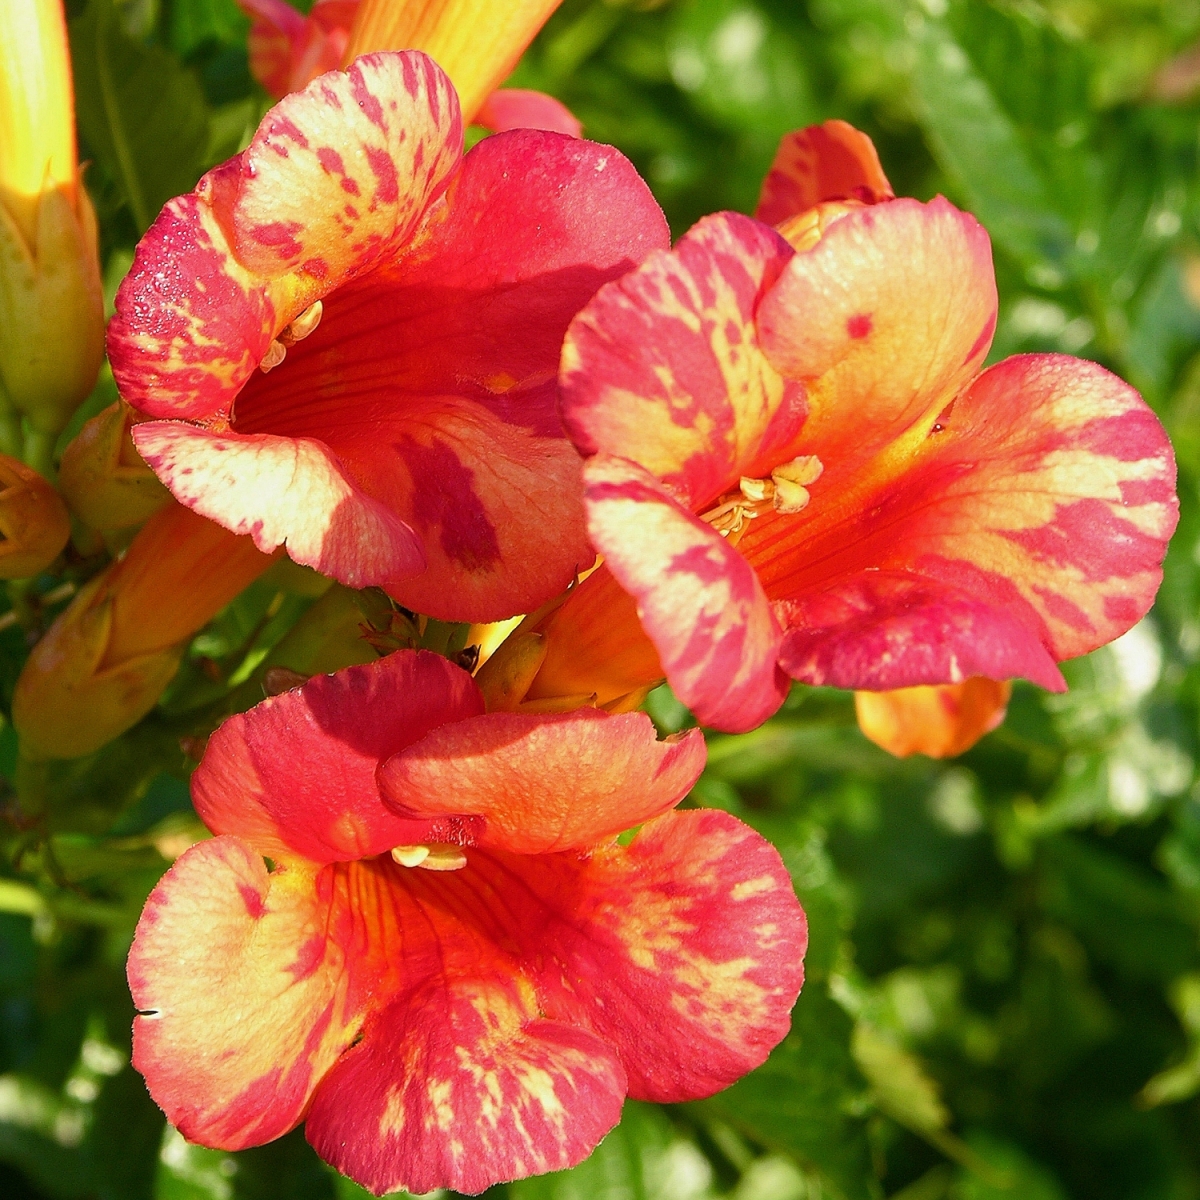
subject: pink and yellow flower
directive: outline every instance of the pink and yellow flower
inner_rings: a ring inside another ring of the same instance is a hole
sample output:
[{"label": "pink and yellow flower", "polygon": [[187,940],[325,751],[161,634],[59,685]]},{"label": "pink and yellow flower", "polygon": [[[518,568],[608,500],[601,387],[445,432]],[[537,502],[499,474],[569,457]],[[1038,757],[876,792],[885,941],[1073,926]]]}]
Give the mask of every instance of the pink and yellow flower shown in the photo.
[{"label": "pink and yellow flower", "polygon": [[[1177,518],[1173,456],[1162,426],[1133,389],[1094,363],[1059,355],[1022,355],[981,371],[997,320],[989,237],[974,219],[946,202],[890,199],[885,179],[845,136],[835,138],[843,169],[823,171],[821,139],[809,134],[785,152],[763,198],[778,219],[785,183],[808,209],[783,221],[780,230],[732,212],[706,217],[677,243],[597,294],[567,331],[561,375],[563,421],[583,454],[589,534],[606,562],[550,620],[561,626],[530,697],[569,687],[615,696],[655,662],[702,722],[727,730],[751,729],[778,708],[791,680],[875,691],[1020,675],[1054,691],[1065,687],[1057,663],[1111,641],[1147,612],[1161,578],[1160,565]],[[562,632],[582,625],[572,613],[613,611],[617,584],[628,593],[653,652],[628,637],[630,615],[594,635],[598,652]],[[613,681],[580,689],[580,663],[591,661]]]},{"label": "pink and yellow flower", "polygon": [[[752,831],[722,811],[671,812],[704,767],[704,745],[697,731],[660,743],[644,714],[610,716],[587,709],[551,718],[484,712],[481,695],[468,674],[430,653],[402,651],[380,661],[319,678],[228,720],[213,736],[192,784],[197,811],[216,836],[185,853],[149,897],[131,952],[128,973],[137,1009],[133,1060],[171,1121],[191,1140],[230,1150],[267,1142],[305,1120],[308,1139],[329,1162],[376,1193],[449,1187],[473,1193],[501,1180],[569,1166],[583,1158],[618,1120],[624,1095],[670,1102],[711,1094],[761,1062],[783,1034],[802,979],[805,921],[777,852]],[[645,822],[626,846],[615,835]]]},{"label": "pink and yellow flower", "polygon": [[290,95],[268,114],[246,152],[204,176],[194,193],[170,202],[143,241],[120,292],[108,342],[123,398],[152,418],[132,431],[138,449],[178,500],[269,550],[285,543],[290,557],[353,586],[381,585],[410,609],[451,620],[492,620],[537,606],[592,560],[584,527],[576,454],[557,420],[556,365],[569,320],[602,283],[625,272],[667,241],[666,222],[645,185],[616,150],[548,132],[516,131],[487,138],[463,158],[458,103],[446,75],[423,53],[370,54]]}]

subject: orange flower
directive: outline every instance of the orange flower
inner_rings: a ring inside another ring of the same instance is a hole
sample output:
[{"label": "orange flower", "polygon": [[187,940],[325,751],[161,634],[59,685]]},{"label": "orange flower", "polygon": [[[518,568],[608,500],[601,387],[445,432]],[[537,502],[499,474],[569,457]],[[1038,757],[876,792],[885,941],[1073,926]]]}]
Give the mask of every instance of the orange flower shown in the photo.
[{"label": "orange flower", "polygon": [[920,753],[935,758],[952,757],[963,753],[1004,721],[1012,684],[979,677],[973,677],[960,683],[917,687],[881,692],[857,691],[855,697],[857,719],[863,734],[882,748],[899,757]]}]

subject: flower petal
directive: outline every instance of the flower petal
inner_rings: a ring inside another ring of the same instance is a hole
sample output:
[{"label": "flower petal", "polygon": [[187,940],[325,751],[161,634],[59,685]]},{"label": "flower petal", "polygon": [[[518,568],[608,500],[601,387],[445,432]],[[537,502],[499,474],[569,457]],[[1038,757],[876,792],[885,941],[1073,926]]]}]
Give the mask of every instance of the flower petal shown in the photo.
[{"label": "flower petal", "polygon": [[713,809],[672,812],[647,823],[629,845],[603,848],[584,861],[563,854],[532,859],[523,882],[559,919],[526,926],[527,954],[541,954],[547,964],[538,982],[547,1016],[581,1020],[619,1050],[632,1097],[669,1103],[711,1095],[761,1063],[789,1028],[789,1014],[802,982],[808,928],[785,867],[773,846],[731,815]]},{"label": "flower petal", "polygon": [[704,738],[698,729],[660,743],[651,720],[643,712],[611,716],[590,708],[555,716],[496,713],[441,727],[389,759],[379,770],[379,782],[386,800],[407,817],[436,819],[447,814],[483,818],[474,842],[519,854],[534,854],[593,846],[670,809],[684,798],[704,768]]},{"label": "flower petal", "polygon": [[475,118],[475,123],[495,133],[516,129],[537,129],[556,132],[578,138],[582,131],[581,123],[562,102],[547,94],[532,90],[513,88],[505,88],[492,92]]},{"label": "flower petal", "polygon": [[585,493],[591,537],[613,575],[637,600],[640,623],[655,646],[676,695],[691,708],[701,723],[736,733],[754,728],[780,707],[789,687],[776,662],[781,634],[753,569],[713,528],[686,512],[654,477],[634,463],[600,454],[584,464]]},{"label": "flower petal", "polygon": [[316,439],[212,432],[176,421],[153,421],[134,426],[133,437],[140,454],[180,502],[237,534],[249,534],[260,551],[269,552],[284,544],[291,558],[358,589],[420,572],[426,564],[422,544],[408,525],[380,502],[363,492],[331,451]]},{"label": "flower petal", "polygon": [[920,753],[935,758],[955,757],[971,748],[978,740],[1003,722],[1011,692],[1011,682],[972,677],[960,683],[876,692],[859,691],[855,693],[856,716],[863,735],[898,758]]},{"label": "flower petal", "polygon": [[458,721],[482,712],[482,700],[470,676],[437,654],[402,650],[379,661],[312,678],[300,688],[267,699],[248,712],[231,717],[211,736],[204,759],[193,775],[193,797],[197,812],[214,833],[236,833],[262,854],[289,862],[300,856],[316,862],[347,860],[388,852],[394,846],[426,841],[428,822],[398,818],[383,803],[374,779],[378,763],[445,722]]},{"label": "flower petal", "polygon": [[400,1189],[423,1194],[443,1187],[473,1195],[498,1182],[568,1167],[584,1159],[619,1119],[627,1080],[612,1048],[588,1030],[540,1018],[533,990],[525,980],[506,977],[504,964],[480,978],[491,964],[486,961],[475,968],[476,977],[445,979],[409,993],[384,1013],[360,1045],[346,1053],[317,1091],[306,1125],[307,1138],[322,1157],[377,1195]]},{"label": "flower petal", "polygon": [[572,323],[564,345],[560,378],[563,420],[573,441],[584,454],[603,452],[634,461],[687,497],[691,507],[701,507],[737,483],[739,475],[756,475],[791,456],[782,450],[794,437],[805,415],[803,387],[783,381],[758,349],[753,319],[760,298],[775,282],[794,253],[775,232],[748,217],[723,212],[703,219],[680,240],[673,252],[652,255],[641,268],[604,287]]},{"label": "flower petal", "polygon": [[348,986],[345,949],[328,936],[330,901],[318,894],[311,870],[287,870],[268,875],[261,857],[235,836],[198,843],[180,857],[151,893],[139,924],[126,968],[135,1006],[133,1061],[168,1119],[191,1140],[231,1150],[261,1144],[283,1134],[300,1121],[316,1084],[353,1038],[361,1020]]},{"label": "flower petal", "polygon": [[835,200],[852,199],[872,204],[893,198],[894,193],[884,173],[871,138],[844,121],[831,120],[784,135],[763,185],[754,217],[773,226],[820,203]]},{"label": "flower petal", "polygon": [[205,175],[193,194],[171,201],[141,243],[117,298],[117,313],[109,328],[109,353],[122,394],[133,405],[155,416],[199,417],[225,412],[276,336],[318,299],[377,259],[386,249],[406,243],[461,161],[461,124],[453,89],[437,65],[418,52],[365,56],[344,73],[330,71],[268,112],[247,151]]},{"label": "flower petal", "polygon": [[[848,512],[833,505],[826,521],[816,492],[808,525],[765,518],[751,527],[740,547],[755,566],[769,597],[786,601],[779,618],[790,630],[781,662],[800,679],[875,690],[960,681],[973,674],[999,679],[1024,676],[1052,689],[1063,686],[1051,664],[1103,645],[1129,628],[1149,609],[1162,575],[1160,565],[1177,517],[1172,453],[1162,426],[1132,388],[1094,364],[1055,354],[1012,358],[986,371],[957,402],[942,427],[919,443],[898,480],[865,481]],[[821,638],[864,639],[860,651],[840,640],[821,646]]]},{"label": "flower petal", "polygon": [[238,0],[239,7],[253,19],[248,40],[250,72],[270,95],[277,99],[302,88],[316,76],[340,67],[359,0],[315,0],[307,18],[283,0]]},{"label": "flower petal", "polygon": [[855,210],[833,223],[813,249],[795,255],[759,307],[757,321],[762,347],[771,362],[785,377],[808,382],[809,413],[798,452],[819,456],[827,471],[821,486],[837,494],[869,470],[876,475],[887,468],[880,461],[866,466],[905,434],[922,439],[941,411],[975,375],[988,351],[995,326],[997,302],[988,235],[974,219],[939,198],[925,205],[906,198]]},{"label": "flower petal", "polygon": [[1012,584],[1000,577],[988,578],[977,572],[964,578],[959,586],[906,572],[867,568],[857,574],[808,591],[796,599],[776,602],[774,608],[784,632],[779,664],[794,679],[814,685],[881,691],[959,681],[978,674],[999,679],[1025,677],[1051,691],[1064,691],[1066,686],[1053,658],[1037,637],[1038,619]]}]

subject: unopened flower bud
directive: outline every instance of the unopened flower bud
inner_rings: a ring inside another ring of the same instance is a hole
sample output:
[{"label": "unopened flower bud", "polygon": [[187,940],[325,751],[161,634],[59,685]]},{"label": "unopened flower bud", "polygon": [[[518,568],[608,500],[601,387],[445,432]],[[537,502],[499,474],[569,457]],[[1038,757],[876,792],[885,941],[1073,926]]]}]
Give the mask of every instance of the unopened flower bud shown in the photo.
[{"label": "unopened flower bud", "polygon": [[119,400],[85,423],[79,433],[68,445],[63,453],[58,476],[59,488],[73,513],[92,529],[103,531],[117,530],[142,524],[170,501],[170,494],[136,451],[130,433],[132,409]]},{"label": "unopened flower bud", "polygon": [[935,758],[951,757],[964,753],[982,737],[1003,722],[1012,684],[980,677],[972,677],[960,683],[914,687],[882,692],[855,692],[856,712],[860,728],[866,737],[898,758],[920,753]]},{"label": "unopened flower bud", "polygon": [[0,456],[0,579],[21,579],[36,575],[50,565],[63,549],[70,534],[70,519],[63,501],[48,482],[37,472],[7,455]]},{"label": "unopened flower bud", "polygon": [[234,597],[269,567],[273,558],[258,551],[250,538],[237,536],[174,503],[147,522],[122,558],[86,585],[33,650],[18,681],[13,702],[13,723],[20,737],[22,753],[28,759],[69,758],[91,753],[135,724],[155,703],[174,675],[191,637]]},{"label": "unopened flower bud", "polygon": [[49,437],[61,430],[95,383],[103,353],[103,306],[94,211],[78,176],[70,66],[63,13],[59,0],[6,0],[0,7],[0,392],[7,405],[24,415],[33,431]]}]

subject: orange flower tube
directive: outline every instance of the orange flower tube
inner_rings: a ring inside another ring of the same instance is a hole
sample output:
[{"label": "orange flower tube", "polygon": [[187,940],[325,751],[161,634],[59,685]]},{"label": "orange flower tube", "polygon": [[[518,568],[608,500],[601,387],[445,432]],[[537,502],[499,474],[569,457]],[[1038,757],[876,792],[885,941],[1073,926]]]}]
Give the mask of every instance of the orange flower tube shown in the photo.
[{"label": "orange flower tube", "polygon": [[956,684],[918,686],[885,692],[855,692],[856,715],[863,734],[877,745],[900,758],[920,753],[933,758],[953,757],[963,753],[1004,721],[1012,682],[973,677]]},{"label": "orange flower tube", "polygon": [[25,416],[35,434],[56,435],[94,384],[103,354],[103,304],[99,272],[95,215],[78,175],[70,65],[63,12],[59,0],[7,0],[0,8],[0,387],[10,407]]},{"label": "orange flower tube", "polygon": [[91,753],[135,724],[151,709],[175,673],[191,636],[272,564],[272,556],[258,552],[250,538],[238,537],[176,504],[147,521],[122,559],[87,584],[33,650],[18,681],[13,701],[13,723],[21,738],[22,753],[29,759],[70,758]]},{"label": "orange flower tube", "polygon": [[465,124],[471,122],[500,83],[511,73],[522,53],[559,4],[561,0],[515,0],[501,4],[485,0],[362,0],[343,60],[347,64],[360,54],[377,50],[419,49],[434,59],[450,77],[459,96]]}]

